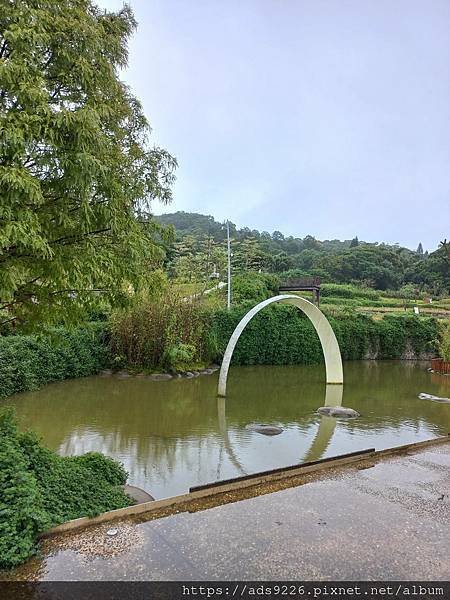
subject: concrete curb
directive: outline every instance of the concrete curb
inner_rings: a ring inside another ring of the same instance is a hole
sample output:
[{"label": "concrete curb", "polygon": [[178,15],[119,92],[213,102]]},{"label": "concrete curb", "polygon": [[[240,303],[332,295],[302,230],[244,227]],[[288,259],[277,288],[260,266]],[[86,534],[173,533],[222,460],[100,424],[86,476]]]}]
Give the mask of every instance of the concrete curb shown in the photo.
[{"label": "concrete curb", "polygon": [[216,482],[191,488],[188,493],[167,498],[139,504],[102,513],[92,518],[84,517],[68,521],[51,529],[44,533],[39,537],[47,537],[81,528],[122,518],[126,518],[138,515],[155,513],[163,509],[175,508],[173,512],[177,512],[176,507],[182,505],[185,510],[189,504],[203,498],[208,498],[222,494],[290,478],[309,473],[319,472],[357,462],[376,459],[450,442],[450,435],[433,439],[377,451],[372,448],[352,453],[287,467],[241,477],[230,480]]}]

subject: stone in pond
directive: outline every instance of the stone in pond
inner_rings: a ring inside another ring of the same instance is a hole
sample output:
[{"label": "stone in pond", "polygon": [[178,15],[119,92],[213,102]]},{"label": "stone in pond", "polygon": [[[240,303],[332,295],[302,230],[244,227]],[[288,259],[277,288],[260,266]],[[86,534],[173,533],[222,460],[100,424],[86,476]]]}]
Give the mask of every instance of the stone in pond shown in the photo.
[{"label": "stone in pond", "polygon": [[424,393],[420,393],[418,396],[419,399],[428,400],[441,403],[450,403],[450,398],[447,398],[439,397],[429,394]]},{"label": "stone in pond", "polygon": [[353,409],[340,406],[330,407],[326,406],[324,407],[320,407],[317,411],[319,414],[333,417],[356,418],[362,415]]},{"label": "stone in pond", "polygon": [[255,432],[271,436],[281,434],[284,430],[281,428],[276,426],[260,424],[249,424],[245,426],[247,430],[255,431]]},{"label": "stone in pond", "polygon": [[148,379],[152,381],[163,381],[172,379],[172,375],[167,373],[157,373],[149,376]]},{"label": "stone in pond", "polygon": [[131,377],[131,374],[126,370],[121,370],[116,373],[116,377],[123,379]]}]

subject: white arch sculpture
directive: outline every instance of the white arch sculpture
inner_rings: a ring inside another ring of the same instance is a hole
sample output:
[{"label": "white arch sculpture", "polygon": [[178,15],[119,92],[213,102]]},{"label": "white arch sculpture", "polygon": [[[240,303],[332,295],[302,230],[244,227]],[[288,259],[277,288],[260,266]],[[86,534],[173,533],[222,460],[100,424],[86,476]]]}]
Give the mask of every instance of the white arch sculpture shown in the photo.
[{"label": "white arch sculpture", "polygon": [[326,380],[327,384],[343,384],[343,372],[342,361],[339,346],[333,330],[329,322],[319,308],[309,301],[296,295],[290,294],[280,295],[268,299],[258,304],[245,315],[236,327],[227,345],[219,374],[218,395],[224,397],[226,396],[226,389],[228,372],[233,352],[241,334],[246,326],[255,315],[264,308],[272,303],[281,302],[295,305],[306,314],[311,321],[319,337],[324,355],[326,371]]}]

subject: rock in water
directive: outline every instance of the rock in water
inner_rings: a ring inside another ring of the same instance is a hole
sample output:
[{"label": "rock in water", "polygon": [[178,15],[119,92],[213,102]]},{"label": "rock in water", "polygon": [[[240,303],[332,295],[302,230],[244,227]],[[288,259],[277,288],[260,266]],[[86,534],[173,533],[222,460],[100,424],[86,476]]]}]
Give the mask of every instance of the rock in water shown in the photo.
[{"label": "rock in water", "polygon": [[117,378],[124,379],[131,377],[131,374],[126,370],[121,370],[117,372],[115,374]]},{"label": "rock in water", "polygon": [[260,433],[265,435],[272,436],[280,434],[284,431],[282,428],[276,426],[260,424],[246,424],[246,429]]},{"label": "rock in water", "polygon": [[152,381],[163,381],[172,379],[172,375],[167,373],[157,373],[149,376],[148,379]]},{"label": "rock in water", "polygon": [[324,407],[320,407],[317,411],[319,414],[333,417],[356,418],[362,416],[358,412],[353,409],[340,406],[330,407],[326,406]]},{"label": "rock in water", "polygon": [[450,398],[447,398],[439,397],[429,394],[424,393],[420,393],[418,396],[419,399],[428,400],[441,403],[450,403]]}]

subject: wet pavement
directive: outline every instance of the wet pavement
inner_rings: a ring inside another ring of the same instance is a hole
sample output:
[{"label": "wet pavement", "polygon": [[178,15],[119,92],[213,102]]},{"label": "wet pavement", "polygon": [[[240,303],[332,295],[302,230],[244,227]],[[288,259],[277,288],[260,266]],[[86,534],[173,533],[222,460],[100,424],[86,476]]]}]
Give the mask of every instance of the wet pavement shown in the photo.
[{"label": "wet pavement", "polygon": [[[42,580],[377,580],[450,580],[450,446],[450,442],[419,451],[374,462],[367,461],[295,480],[296,486],[235,501],[229,496],[223,498],[221,506],[201,502],[189,511],[147,521],[140,519],[115,522],[52,538],[44,541],[41,558],[34,559],[10,576],[15,579]],[[115,535],[106,535],[113,526],[117,531]],[[268,492],[262,488],[252,493]]]}]

